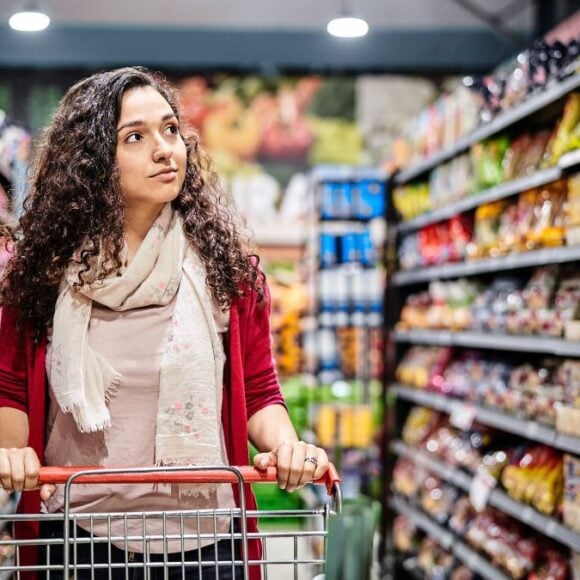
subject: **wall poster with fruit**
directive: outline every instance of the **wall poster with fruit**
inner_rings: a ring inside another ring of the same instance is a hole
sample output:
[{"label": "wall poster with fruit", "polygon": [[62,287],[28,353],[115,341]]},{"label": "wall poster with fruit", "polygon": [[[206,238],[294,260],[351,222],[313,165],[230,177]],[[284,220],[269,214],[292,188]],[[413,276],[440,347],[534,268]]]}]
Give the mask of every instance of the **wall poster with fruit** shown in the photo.
[{"label": "wall poster with fruit", "polygon": [[212,157],[223,182],[251,227],[264,221],[281,220],[285,223],[298,221],[303,217],[307,184],[305,173],[311,166],[322,163],[360,164],[363,152],[363,138],[355,120],[355,77],[322,78],[314,76],[292,77],[276,77],[215,75],[185,77],[178,83],[180,98],[185,120],[199,131],[204,146]]}]

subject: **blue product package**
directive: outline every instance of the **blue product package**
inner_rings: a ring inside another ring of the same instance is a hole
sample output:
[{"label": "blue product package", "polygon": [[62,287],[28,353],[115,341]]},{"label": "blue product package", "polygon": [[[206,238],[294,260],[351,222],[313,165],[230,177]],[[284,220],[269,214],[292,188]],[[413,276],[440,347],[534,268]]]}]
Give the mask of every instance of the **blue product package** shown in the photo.
[{"label": "blue product package", "polygon": [[362,180],[357,184],[356,215],[357,219],[368,219],[383,216],[385,211],[385,186],[383,182],[375,179]]},{"label": "blue product package", "polygon": [[357,240],[357,234],[352,232],[344,234],[340,239],[341,243],[341,249],[340,254],[342,263],[348,263],[357,262],[359,259],[359,254]]},{"label": "blue product package", "polygon": [[338,260],[337,247],[337,239],[333,234],[325,233],[321,233],[319,238],[320,244],[320,258],[322,267],[330,267],[336,264]]},{"label": "blue product package", "polygon": [[376,253],[375,248],[370,236],[368,229],[366,229],[357,235],[358,249],[358,254],[359,254],[361,263],[365,266],[374,266],[376,262]]}]

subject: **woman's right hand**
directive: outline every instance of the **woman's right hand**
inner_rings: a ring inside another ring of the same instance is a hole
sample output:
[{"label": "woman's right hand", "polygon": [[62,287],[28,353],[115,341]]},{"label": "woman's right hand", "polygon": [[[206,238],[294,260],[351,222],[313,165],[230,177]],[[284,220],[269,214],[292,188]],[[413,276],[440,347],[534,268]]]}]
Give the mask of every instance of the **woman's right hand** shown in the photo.
[{"label": "woman's right hand", "polygon": [[[40,466],[40,462],[36,453],[33,449],[29,447],[23,448],[0,448],[0,483],[3,489],[10,492],[17,491],[32,490],[38,488],[38,481]],[[41,499],[44,501],[48,500],[56,491],[56,486],[49,484],[43,484],[40,489]]]}]

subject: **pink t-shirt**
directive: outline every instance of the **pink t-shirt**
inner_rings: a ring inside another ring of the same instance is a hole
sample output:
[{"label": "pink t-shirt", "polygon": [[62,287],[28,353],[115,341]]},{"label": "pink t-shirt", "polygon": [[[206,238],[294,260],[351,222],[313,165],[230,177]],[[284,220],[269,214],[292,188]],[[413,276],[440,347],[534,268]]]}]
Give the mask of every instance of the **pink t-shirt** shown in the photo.
[{"label": "pink t-shirt", "polygon": [[[117,392],[110,402],[111,427],[104,432],[92,433],[79,432],[72,416],[61,411],[50,389],[50,412],[45,460],[47,465],[100,465],[113,468],[153,466],[155,462],[155,438],[160,378],[160,363],[175,301],[166,306],[155,306],[118,312],[94,303],[89,328],[89,343],[93,349],[103,355],[122,378]],[[70,504],[72,513],[108,514],[118,512],[168,512],[173,511],[229,509],[235,506],[231,485],[217,485],[208,499],[202,495],[181,495],[173,493],[170,485],[135,485],[77,485],[72,487]],[[165,517],[148,517],[144,525],[142,518],[105,521],[102,516],[98,519],[78,521],[79,525],[95,535],[117,537],[112,543],[120,548],[135,552],[163,553],[163,542],[158,539],[145,542],[142,538],[145,525],[147,535],[162,535],[165,524],[165,536],[176,536],[168,541],[168,553],[182,551],[182,534],[195,536],[184,540],[183,549],[190,550],[213,543],[211,538],[198,540],[198,528],[203,534],[230,531],[231,517],[202,518],[198,521],[196,517]],[[58,486],[58,491],[44,506],[49,513],[62,511],[64,504],[64,486]],[[222,432],[222,453],[224,464],[228,464]]]}]

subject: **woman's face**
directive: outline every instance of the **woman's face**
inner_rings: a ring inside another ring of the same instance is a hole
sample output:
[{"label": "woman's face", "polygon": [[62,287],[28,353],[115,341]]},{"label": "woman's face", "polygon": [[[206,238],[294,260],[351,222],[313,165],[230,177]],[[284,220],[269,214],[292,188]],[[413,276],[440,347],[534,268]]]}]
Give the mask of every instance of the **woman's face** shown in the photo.
[{"label": "woman's face", "polygon": [[159,208],[176,198],[180,192],[184,181],[187,155],[185,144],[180,134],[178,122],[170,105],[160,93],[151,86],[135,88],[127,91],[123,97],[120,116],[117,129],[116,159],[120,175],[120,182],[125,195],[126,208],[134,210]]}]

